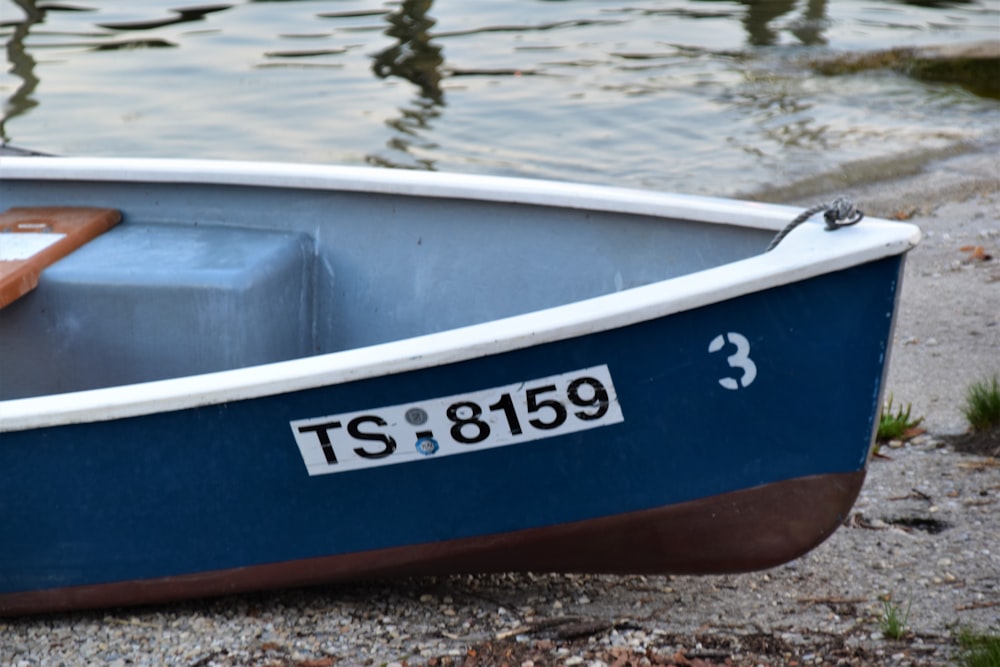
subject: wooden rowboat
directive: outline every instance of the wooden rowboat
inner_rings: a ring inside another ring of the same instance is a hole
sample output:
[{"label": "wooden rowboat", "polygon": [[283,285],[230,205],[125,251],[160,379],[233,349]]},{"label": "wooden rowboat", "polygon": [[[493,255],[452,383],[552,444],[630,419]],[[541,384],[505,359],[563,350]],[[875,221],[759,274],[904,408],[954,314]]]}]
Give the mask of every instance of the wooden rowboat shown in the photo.
[{"label": "wooden rowboat", "polygon": [[[20,276],[0,317],[0,612],[6,615],[142,603],[359,578],[511,570],[716,574],[766,568],[798,557],[824,540],[845,519],[862,484],[876,427],[905,252],[920,239],[912,225],[870,219],[833,233],[814,221],[799,226],[769,253],[764,249],[798,210],[772,205],[551,182],[357,168],[187,161],[6,157],[0,168],[0,274]],[[73,228],[97,227],[74,251],[64,246]]]}]

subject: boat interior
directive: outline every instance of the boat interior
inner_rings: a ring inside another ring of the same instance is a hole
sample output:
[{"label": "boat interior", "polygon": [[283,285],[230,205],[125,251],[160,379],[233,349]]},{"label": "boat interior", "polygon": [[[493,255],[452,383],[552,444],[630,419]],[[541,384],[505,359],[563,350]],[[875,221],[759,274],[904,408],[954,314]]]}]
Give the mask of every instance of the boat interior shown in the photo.
[{"label": "boat interior", "polygon": [[305,189],[142,183],[20,181],[0,184],[0,201],[7,206],[93,206],[121,210],[123,221],[42,270],[37,287],[0,310],[0,399],[52,394],[217,371],[351,349],[497,319],[624,290],[761,254],[772,234],[765,230],[610,212],[472,200]]}]

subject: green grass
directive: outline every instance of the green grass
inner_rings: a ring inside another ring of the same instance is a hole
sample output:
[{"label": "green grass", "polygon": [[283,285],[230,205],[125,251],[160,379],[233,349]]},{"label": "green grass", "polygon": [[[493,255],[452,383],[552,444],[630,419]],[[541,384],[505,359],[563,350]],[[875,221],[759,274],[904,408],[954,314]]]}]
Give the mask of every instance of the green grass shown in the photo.
[{"label": "green grass", "polygon": [[990,380],[974,383],[967,389],[966,400],[963,412],[970,425],[977,431],[985,431],[1000,425],[1000,380],[996,374]]},{"label": "green grass", "polygon": [[912,406],[908,403],[905,408],[899,406],[893,414],[893,399],[891,394],[888,401],[883,407],[880,416],[876,439],[879,443],[894,440],[905,439],[907,432],[913,430],[923,422],[923,416],[915,419],[911,417]]},{"label": "green grass", "polygon": [[905,612],[900,612],[900,607],[891,601],[891,598],[882,599],[883,611],[880,621],[880,624],[883,636],[895,640],[902,639],[908,632],[908,624],[911,600],[907,604]]},{"label": "green grass", "polygon": [[1000,635],[982,635],[976,634],[966,629],[959,631],[958,642],[961,647],[961,667],[1000,667]]}]

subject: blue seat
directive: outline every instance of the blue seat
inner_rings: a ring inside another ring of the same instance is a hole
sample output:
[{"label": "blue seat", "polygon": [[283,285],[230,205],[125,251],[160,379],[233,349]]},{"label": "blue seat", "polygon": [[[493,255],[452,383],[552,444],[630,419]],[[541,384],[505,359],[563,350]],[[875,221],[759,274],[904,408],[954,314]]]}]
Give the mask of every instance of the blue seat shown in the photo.
[{"label": "blue seat", "polygon": [[236,228],[130,224],[126,222],[44,270],[37,290],[0,312],[0,398],[55,393],[201,373],[283,360],[313,353],[313,243],[306,234]]}]

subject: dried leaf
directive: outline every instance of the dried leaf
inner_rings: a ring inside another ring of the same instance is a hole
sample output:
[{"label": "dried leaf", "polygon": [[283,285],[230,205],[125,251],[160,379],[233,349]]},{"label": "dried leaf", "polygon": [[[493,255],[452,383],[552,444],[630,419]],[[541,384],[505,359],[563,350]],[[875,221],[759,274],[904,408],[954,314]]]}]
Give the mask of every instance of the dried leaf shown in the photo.
[{"label": "dried leaf", "polygon": [[614,659],[610,666],[611,667],[627,667],[631,661],[631,651],[621,647],[612,647],[609,651],[609,653]]},{"label": "dried leaf", "polygon": [[696,658],[690,661],[690,667],[716,667],[713,663],[701,658]]},{"label": "dried leaf", "polygon": [[958,248],[962,252],[970,253],[966,260],[971,261],[975,260],[980,261],[989,261],[993,257],[986,252],[984,246],[978,245],[974,246],[968,245]]},{"label": "dried leaf", "polygon": [[967,461],[958,462],[957,467],[973,471],[984,471],[993,468],[1000,467],[1000,460],[993,458],[985,458],[987,459],[965,462]]},{"label": "dried leaf", "polygon": [[323,658],[302,660],[295,663],[297,667],[331,667],[335,662],[332,657],[325,657]]}]

